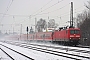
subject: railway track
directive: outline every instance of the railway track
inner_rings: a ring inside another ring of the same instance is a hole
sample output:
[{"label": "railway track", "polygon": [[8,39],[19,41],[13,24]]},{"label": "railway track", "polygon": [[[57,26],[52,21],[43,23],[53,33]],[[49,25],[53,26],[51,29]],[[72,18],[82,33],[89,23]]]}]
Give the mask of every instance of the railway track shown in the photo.
[{"label": "railway track", "polygon": [[[14,58],[1,48],[0,49],[0,50],[4,52],[11,60],[16,60]],[[1,60],[3,58],[0,59]]]},{"label": "railway track", "polygon": [[[50,53],[50,54],[54,54],[54,55],[63,56],[63,57],[71,58],[71,59],[77,59],[77,58],[74,58],[74,57],[81,57],[81,58],[90,59],[90,51],[85,51],[85,50],[70,49],[70,48],[60,48],[60,47],[53,47],[54,46],[38,45],[38,44],[30,44],[29,46],[27,45],[27,46],[26,45],[20,45],[22,47],[28,48],[30,49],[33,48],[34,50],[41,51],[41,52]],[[74,54],[73,53],[68,53],[68,51],[74,51],[74,52],[78,52],[79,53],[79,52],[82,52],[83,55],[80,56],[79,54],[76,54],[76,53]],[[84,54],[89,53],[88,56],[85,56]],[[66,50],[61,52],[60,50]],[[30,45],[32,45],[31,47]],[[60,53],[62,54],[60,55]],[[45,51],[48,51],[48,52]],[[45,47],[43,48],[43,47]],[[33,46],[33,47],[32,46]],[[38,48],[37,48],[38,47]],[[57,50],[56,49],[57,49]],[[67,56],[68,55],[68,56]],[[79,59],[78,59],[79,60]]]},{"label": "railway track", "polygon": [[[21,57],[19,59],[23,59],[23,58],[27,60],[35,60],[33,58],[29,57],[28,56],[17,51],[4,45],[0,44],[1,49],[0,47],[0,49],[7,55],[9,55],[7,56],[11,58],[11,60],[18,60],[18,56],[19,57]],[[11,54],[16,54],[14,56]]]},{"label": "railway track", "polygon": [[85,59],[86,60],[90,60],[90,50],[85,50],[81,49],[83,50],[79,49],[75,49],[74,47],[74,49],[72,48],[67,47],[69,48],[66,47],[62,47],[58,46],[59,47],[45,45],[34,44],[30,44],[18,42],[10,42],[12,43],[8,42],[7,43],[11,44],[22,47],[29,49],[35,50],[43,52],[50,54],[51,54],[64,57],[77,60]]},{"label": "railway track", "polygon": [[85,48],[90,48],[90,46],[87,46],[79,45],[76,47]]}]

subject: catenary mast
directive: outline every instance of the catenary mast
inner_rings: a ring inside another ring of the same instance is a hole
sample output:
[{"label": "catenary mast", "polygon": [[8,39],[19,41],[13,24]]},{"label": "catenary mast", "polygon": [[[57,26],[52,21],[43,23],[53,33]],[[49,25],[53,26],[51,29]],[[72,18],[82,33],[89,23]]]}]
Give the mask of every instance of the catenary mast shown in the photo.
[{"label": "catenary mast", "polygon": [[71,2],[71,6],[70,17],[70,27],[74,27],[73,24],[73,2]]}]

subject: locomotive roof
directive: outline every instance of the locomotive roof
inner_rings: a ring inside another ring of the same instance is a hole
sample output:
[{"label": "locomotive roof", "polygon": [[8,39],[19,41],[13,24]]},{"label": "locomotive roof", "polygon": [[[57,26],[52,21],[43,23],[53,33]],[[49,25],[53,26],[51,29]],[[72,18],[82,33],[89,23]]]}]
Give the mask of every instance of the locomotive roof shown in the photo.
[{"label": "locomotive roof", "polygon": [[66,30],[81,30],[78,28],[69,28]]}]

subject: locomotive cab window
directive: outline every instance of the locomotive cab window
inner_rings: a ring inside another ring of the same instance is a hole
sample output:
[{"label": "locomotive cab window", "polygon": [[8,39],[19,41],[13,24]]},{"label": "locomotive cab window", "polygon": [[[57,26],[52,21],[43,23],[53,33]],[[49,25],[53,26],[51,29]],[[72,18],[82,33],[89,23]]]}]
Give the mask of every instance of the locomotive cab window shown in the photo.
[{"label": "locomotive cab window", "polygon": [[70,34],[79,34],[81,32],[78,30],[70,30]]}]

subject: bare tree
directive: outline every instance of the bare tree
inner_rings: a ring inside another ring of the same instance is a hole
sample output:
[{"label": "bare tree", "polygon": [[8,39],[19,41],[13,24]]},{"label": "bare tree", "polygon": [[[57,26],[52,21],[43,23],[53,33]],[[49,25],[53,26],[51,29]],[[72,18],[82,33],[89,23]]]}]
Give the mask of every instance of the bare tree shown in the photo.
[{"label": "bare tree", "polygon": [[87,1],[88,4],[84,4],[86,5],[84,6],[90,10],[90,1]]},{"label": "bare tree", "polygon": [[82,13],[77,15],[76,19],[77,23],[77,25],[79,28],[82,23],[83,25],[84,20],[87,18],[88,14],[87,13],[89,12],[85,11]]},{"label": "bare tree", "polygon": [[78,14],[76,18],[77,20],[78,26],[81,30],[81,36],[82,38],[80,42],[82,45],[90,45],[90,2],[89,0],[87,6],[85,3],[85,5],[88,10],[89,11],[85,11],[80,14]]},{"label": "bare tree", "polygon": [[[54,19],[50,19],[49,22],[46,22],[46,20],[41,18],[39,21],[37,21],[36,27],[38,31],[38,32],[42,32],[43,28],[45,30],[47,28],[56,28],[58,26],[57,22],[56,24]],[[48,27],[47,25],[48,23]]]},{"label": "bare tree", "polygon": [[48,23],[48,28],[56,28],[58,26],[57,22],[56,24],[54,19],[50,19]]},{"label": "bare tree", "polygon": [[37,20],[36,29],[37,27],[38,32],[40,32],[44,29],[46,29],[46,21],[45,20],[41,18],[38,22]]}]

